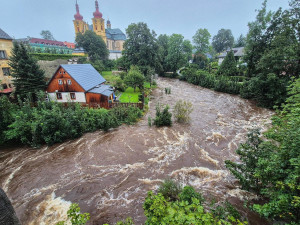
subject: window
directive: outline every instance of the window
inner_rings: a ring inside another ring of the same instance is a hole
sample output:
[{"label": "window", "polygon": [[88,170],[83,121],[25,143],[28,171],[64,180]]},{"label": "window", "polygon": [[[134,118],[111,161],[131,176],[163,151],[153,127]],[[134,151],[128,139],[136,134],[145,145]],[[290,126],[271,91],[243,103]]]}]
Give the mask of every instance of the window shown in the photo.
[{"label": "window", "polygon": [[61,70],[59,73],[62,74]]},{"label": "window", "polygon": [[0,59],[7,59],[6,51],[2,50],[0,50]]},{"label": "window", "polygon": [[63,74],[67,73],[65,72],[64,70]]},{"label": "window", "polygon": [[2,84],[2,88],[5,89],[9,88],[8,87],[7,84],[3,83],[5,84]]},{"label": "window", "polygon": [[62,85],[63,84],[62,80],[59,79],[58,82],[59,85]]},{"label": "window", "polygon": [[71,100],[72,98],[73,100],[77,98],[76,97],[75,93],[70,93]]},{"label": "window", "polygon": [[6,67],[2,68],[2,69],[4,76],[9,76],[10,74],[10,68],[7,68]]},{"label": "window", "polygon": [[71,80],[67,80],[68,85],[71,85],[72,84]]},{"label": "window", "polygon": [[58,99],[62,99],[62,94],[60,93],[56,93],[57,100]]}]

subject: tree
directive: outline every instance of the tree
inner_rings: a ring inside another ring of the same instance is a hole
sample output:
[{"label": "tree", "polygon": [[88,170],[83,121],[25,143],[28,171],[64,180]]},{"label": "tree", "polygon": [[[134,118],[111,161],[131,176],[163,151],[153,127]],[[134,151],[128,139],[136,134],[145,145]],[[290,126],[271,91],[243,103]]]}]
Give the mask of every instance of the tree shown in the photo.
[{"label": "tree", "polygon": [[102,38],[92,31],[88,30],[83,34],[79,33],[78,33],[76,37],[76,46],[78,47],[82,47],[88,54],[91,61],[101,60],[105,60],[108,58],[109,52],[107,48],[106,44]]},{"label": "tree", "polygon": [[245,47],[246,43],[246,37],[242,36],[244,35],[242,33],[236,41],[234,45],[234,47]]},{"label": "tree", "polygon": [[127,75],[126,76],[125,75],[124,82],[126,85],[134,88],[134,93],[137,86],[138,88],[139,86],[140,90],[143,89],[143,87],[145,79],[144,75],[143,75],[137,67],[133,66],[132,66],[129,71]]},{"label": "tree", "polygon": [[155,39],[156,35],[154,31],[151,32],[146,23],[139,22],[141,23],[133,24],[129,25],[127,29],[126,28],[127,39],[124,44],[123,56],[124,56],[127,66],[127,67],[131,65],[136,65],[140,67],[145,67],[149,66],[155,68],[157,68],[158,59],[157,58],[158,46]]},{"label": "tree", "polygon": [[237,65],[236,60],[235,60],[233,51],[232,50],[228,52],[225,58],[220,66],[219,71],[219,73],[228,76],[235,76],[237,73]]},{"label": "tree", "polygon": [[192,46],[190,42],[191,41],[186,40],[185,41],[183,36],[179,34],[174,34],[169,38],[168,51],[167,62],[171,71],[176,74],[176,71],[187,63],[190,58],[191,60],[192,52]]},{"label": "tree", "polygon": [[218,34],[213,37],[213,39],[212,44],[215,50],[219,53],[229,48],[233,48],[232,47],[234,43],[234,38],[230,29],[222,29],[218,31]]},{"label": "tree", "polygon": [[49,30],[42,30],[40,34],[42,38],[47,40],[51,40],[55,41],[55,39],[52,34]]},{"label": "tree", "polygon": [[198,53],[202,53],[203,54],[208,52],[209,50],[209,39],[212,37],[206,28],[202,29],[200,29],[202,28],[198,29],[196,33],[193,37],[194,46]]},{"label": "tree", "polygon": [[260,72],[260,71],[257,70],[257,65],[265,50],[267,46],[267,41],[265,36],[264,38],[264,35],[271,20],[272,14],[271,12],[267,12],[266,5],[267,0],[265,0],[263,4],[262,5],[262,9],[259,10],[258,13],[256,17],[256,21],[249,23],[248,22],[249,31],[247,35],[247,40],[245,48],[245,52],[244,59],[247,64],[247,73],[249,77],[254,76]]},{"label": "tree", "polygon": [[20,96],[22,100],[28,96],[28,94],[33,94],[45,89],[46,85],[44,71],[40,69],[40,68],[35,60],[29,53],[26,48],[23,44],[14,43],[12,51],[12,55],[10,59],[9,65],[11,66],[12,70],[13,83],[15,88],[15,94]]},{"label": "tree", "polygon": [[158,58],[159,62],[157,65],[156,71],[161,75],[165,74],[164,73],[169,71],[169,66],[167,61],[169,42],[169,36],[165,34],[163,35],[159,35],[157,39],[158,47]]}]

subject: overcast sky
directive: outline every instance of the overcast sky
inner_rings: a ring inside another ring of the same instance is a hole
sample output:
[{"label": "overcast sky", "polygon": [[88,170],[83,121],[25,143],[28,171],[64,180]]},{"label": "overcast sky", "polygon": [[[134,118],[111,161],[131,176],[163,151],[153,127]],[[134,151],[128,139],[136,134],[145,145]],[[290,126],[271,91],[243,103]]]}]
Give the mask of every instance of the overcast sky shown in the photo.
[{"label": "overcast sky", "polygon": [[[149,28],[159,34],[166,34],[170,35],[174,33],[182,34],[187,39],[191,40],[197,29],[206,27],[213,37],[221,28],[230,29],[236,39],[240,34],[246,34],[248,30],[247,24],[255,19],[257,13],[255,10],[261,8],[262,0],[99,0],[99,7],[106,21],[108,17],[112,24],[112,28],[120,28],[125,34],[125,29],[132,23],[143,22],[147,23]],[[23,38],[28,36],[35,37],[40,37],[41,30],[50,30],[56,40],[74,42],[75,35],[74,31],[73,22],[75,11],[75,0],[1,0],[0,28],[14,38]],[[81,14],[88,23],[92,23],[93,12],[95,11],[95,0],[78,0]],[[281,7],[288,8],[288,0],[268,0],[268,9],[274,11]]]}]

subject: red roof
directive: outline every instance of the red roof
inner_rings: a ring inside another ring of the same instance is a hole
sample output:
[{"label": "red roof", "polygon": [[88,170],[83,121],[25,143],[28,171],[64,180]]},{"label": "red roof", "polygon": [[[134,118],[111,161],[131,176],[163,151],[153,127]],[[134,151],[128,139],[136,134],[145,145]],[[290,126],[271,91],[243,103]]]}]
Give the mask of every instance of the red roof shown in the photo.
[{"label": "red roof", "polygon": [[12,88],[8,88],[6,89],[0,90],[0,93],[6,93],[4,94],[8,93],[11,93],[13,91]]},{"label": "red roof", "polygon": [[30,41],[30,43],[45,44],[54,45],[65,46],[64,43],[65,42],[58,41],[54,41],[45,39],[35,38],[31,38]]}]

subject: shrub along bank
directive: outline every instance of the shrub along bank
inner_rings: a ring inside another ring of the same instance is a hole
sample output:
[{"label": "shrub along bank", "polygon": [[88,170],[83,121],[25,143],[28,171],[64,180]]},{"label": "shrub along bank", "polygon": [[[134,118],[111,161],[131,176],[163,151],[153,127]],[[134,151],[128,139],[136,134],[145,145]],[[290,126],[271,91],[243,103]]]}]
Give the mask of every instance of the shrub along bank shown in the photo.
[{"label": "shrub along bank", "polygon": [[26,145],[37,147],[43,144],[51,145],[55,143],[62,142],[67,139],[72,139],[80,137],[82,134],[100,129],[105,131],[119,126],[124,123],[131,124],[135,122],[142,116],[142,112],[140,109],[132,107],[124,108],[115,108],[110,110],[102,109],[83,108],[78,104],[70,104],[65,106],[56,102],[46,102],[42,100],[44,96],[40,94],[40,100],[38,100],[36,107],[32,107],[32,103],[28,99],[24,102],[19,102],[19,104],[15,105],[9,102],[6,97],[1,97],[0,100],[0,133],[1,137],[0,144],[3,144],[7,142],[19,142]]}]

